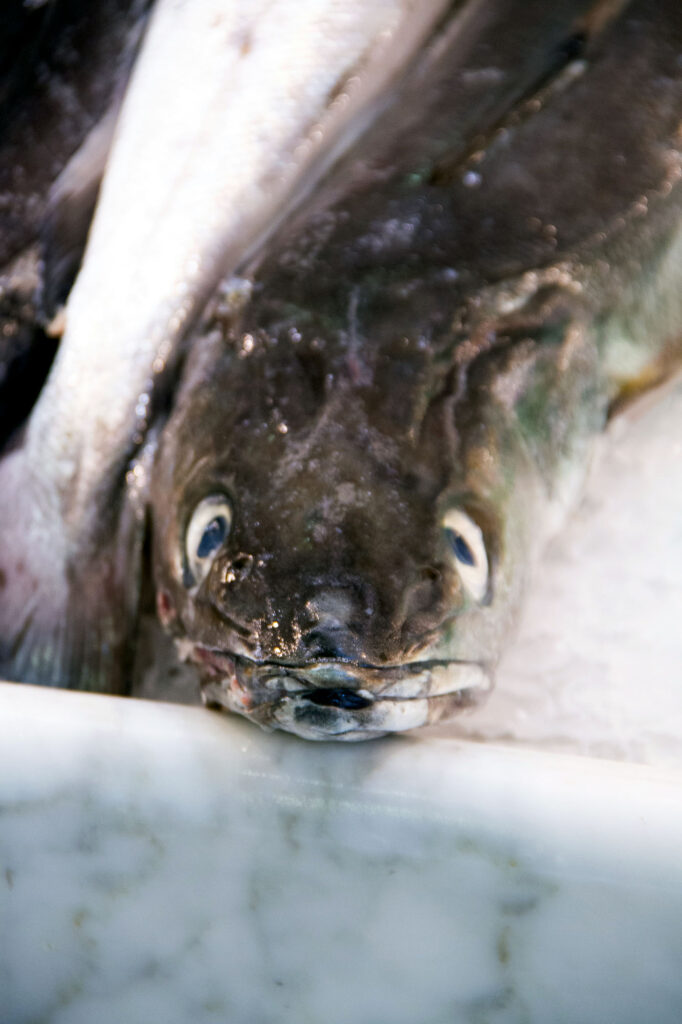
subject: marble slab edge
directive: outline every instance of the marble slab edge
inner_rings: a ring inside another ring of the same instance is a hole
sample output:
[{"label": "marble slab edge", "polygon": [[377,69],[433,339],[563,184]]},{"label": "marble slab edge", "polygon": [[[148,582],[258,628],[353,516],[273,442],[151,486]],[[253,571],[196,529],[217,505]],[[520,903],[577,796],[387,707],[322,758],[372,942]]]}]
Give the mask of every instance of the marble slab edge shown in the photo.
[{"label": "marble slab edge", "polygon": [[0,1021],[4,1024],[76,1024],[146,1020],[279,1024],[291,1021],[434,1024],[466,1022],[680,1022],[682,1012],[682,775],[651,767],[427,735],[397,737],[349,747],[260,732],[250,724],[199,709],[0,683]]}]

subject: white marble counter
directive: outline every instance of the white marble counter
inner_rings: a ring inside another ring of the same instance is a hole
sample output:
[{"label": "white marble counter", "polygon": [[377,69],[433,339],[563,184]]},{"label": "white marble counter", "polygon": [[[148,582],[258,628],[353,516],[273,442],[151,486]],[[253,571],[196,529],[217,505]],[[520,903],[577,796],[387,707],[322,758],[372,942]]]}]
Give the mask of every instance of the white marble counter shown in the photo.
[{"label": "white marble counter", "polygon": [[[682,1019],[682,575],[682,388],[676,388],[635,421],[620,421],[579,508],[538,569],[518,641],[510,647],[488,706],[440,731],[357,745],[309,744],[199,709],[0,684],[0,1024],[614,1024],[678,1024]],[[193,700],[197,691],[191,675],[168,685],[169,666],[155,652],[156,692]]]},{"label": "white marble counter", "polygon": [[250,725],[197,709],[0,684],[0,1021],[4,1024],[178,1024],[228,1021],[232,1024],[522,1024],[680,1024],[682,1010],[682,776],[647,767],[443,738],[395,738],[358,746],[312,745],[285,735],[264,735]]}]

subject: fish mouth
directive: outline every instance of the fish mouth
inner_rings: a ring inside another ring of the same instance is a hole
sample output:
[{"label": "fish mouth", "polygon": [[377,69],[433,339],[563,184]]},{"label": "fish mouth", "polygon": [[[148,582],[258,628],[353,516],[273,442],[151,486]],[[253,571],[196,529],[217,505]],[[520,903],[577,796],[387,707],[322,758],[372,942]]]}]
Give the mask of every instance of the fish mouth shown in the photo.
[{"label": "fish mouth", "polygon": [[258,661],[195,643],[184,656],[200,666],[202,699],[207,706],[237,712],[267,729],[282,729],[307,739],[324,740],[363,740],[448,720],[463,710],[479,704],[491,690],[492,682],[489,668],[479,662],[427,660],[386,667],[325,660],[293,665]]}]

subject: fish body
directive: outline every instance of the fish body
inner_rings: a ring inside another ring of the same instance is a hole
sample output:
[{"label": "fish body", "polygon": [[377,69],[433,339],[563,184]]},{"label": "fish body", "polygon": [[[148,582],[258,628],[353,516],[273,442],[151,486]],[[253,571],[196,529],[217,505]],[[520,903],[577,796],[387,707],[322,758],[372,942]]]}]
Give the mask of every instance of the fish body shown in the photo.
[{"label": "fish body", "polygon": [[[248,281],[228,281],[206,310],[154,462],[151,497],[158,609],[184,656],[200,666],[205,702],[311,739],[362,739],[446,719],[488,694],[498,658],[517,616],[535,559],[576,498],[596,438],[617,408],[679,367],[682,350],[682,14],[677,4],[633,2],[575,9],[572,34],[530,33],[544,53],[546,73],[529,43],[518,44],[518,5],[492,5],[494,15],[469,37],[460,25],[445,33],[402,82],[393,103],[301,209],[271,239]],[[525,83],[517,61],[520,52],[528,59]]]}]

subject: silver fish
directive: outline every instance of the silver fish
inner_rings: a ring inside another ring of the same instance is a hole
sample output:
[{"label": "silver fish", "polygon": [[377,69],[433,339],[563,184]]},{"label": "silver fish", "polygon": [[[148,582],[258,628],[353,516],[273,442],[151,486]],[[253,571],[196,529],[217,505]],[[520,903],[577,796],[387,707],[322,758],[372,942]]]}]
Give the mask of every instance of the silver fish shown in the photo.
[{"label": "silver fish", "polygon": [[205,702],[307,738],[356,740],[445,720],[489,693],[497,659],[513,627],[534,560],[576,499],[595,440],[615,410],[681,365],[682,333],[682,10],[676,2],[594,4],[539,30],[537,7],[524,39],[520,4],[488,5],[469,35],[455,22],[404,78],[389,107],[298,213],[279,230],[245,281],[226,281],[194,335],[186,370],[154,462],[151,505],[158,612],[184,657],[199,665]]}]

